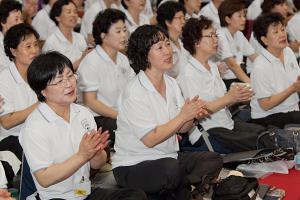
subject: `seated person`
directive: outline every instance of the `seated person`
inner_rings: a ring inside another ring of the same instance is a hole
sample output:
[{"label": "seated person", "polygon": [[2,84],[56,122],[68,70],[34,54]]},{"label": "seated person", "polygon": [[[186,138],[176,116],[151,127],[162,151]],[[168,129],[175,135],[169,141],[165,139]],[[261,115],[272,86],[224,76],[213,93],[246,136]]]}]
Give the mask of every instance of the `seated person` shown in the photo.
[{"label": "seated person", "polygon": [[144,11],[146,5],[146,1],[144,0],[121,0],[121,5],[120,9],[124,12],[126,16],[126,20],[125,22],[128,30],[130,34],[138,27],[145,24],[150,24],[150,20],[149,17],[144,14],[143,13],[143,9]]},{"label": "seated person", "polygon": [[110,131],[112,142],[114,144],[114,131],[117,127],[116,120],[118,114],[117,101],[120,94],[125,87],[128,81],[132,79],[135,75],[134,71],[130,66],[129,62],[126,56],[119,51],[125,51],[128,39],[128,32],[125,23],[125,19],[126,17],[124,13],[115,9],[106,9],[98,14],[93,24],[93,36],[97,45],[83,60],[78,70],[79,78],[79,88],[82,93],[83,103],[85,105],[93,112],[97,126]]},{"label": "seated person", "polygon": [[54,22],[50,18],[50,11],[52,7],[57,0],[43,0],[44,4],[45,3],[44,7],[40,10],[38,12],[35,16],[32,21],[32,26],[36,29],[40,36],[40,40],[42,41],[42,45],[48,37],[53,33],[54,33],[57,28]]},{"label": "seated person", "polygon": [[168,32],[170,38],[170,42],[173,50],[173,65],[172,69],[167,72],[168,75],[174,78],[178,76],[180,70],[184,67],[185,67],[186,58],[189,54],[184,48],[180,38],[182,33],[182,30],[184,26],[185,22],[185,9],[180,3],[171,1],[167,1],[167,2],[160,5],[157,11],[157,20],[159,25]]},{"label": "seated person", "polygon": [[50,50],[55,50],[61,53],[70,59],[73,64],[75,71],[77,70],[81,61],[89,51],[87,49],[87,45],[85,40],[82,35],[78,33],[73,31],[73,30],[77,23],[78,14],[76,4],[71,0],[57,0],[53,6],[50,13],[50,17],[55,23],[58,27],[55,32],[48,37],[43,47],[43,52],[46,52]]},{"label": "seated person", "polygon": [[23,22],[22,13],[22,5],[18,2],[14,0],[2,0],[0,4],[0,71],[4,68],[8,66],[9,66],[10,62],[9,58],[6,55],[4,49],[4,36],[10,27]]},{"label": "seated person", "polygon": [[23,23],[11,27],[7,32],[4,39],[5,52],[12,62],[11,62],[9,66],[0,72],[0,93],[3,98],[5,103],[2,106],[2,111],[0,114],[1,127],[0,134],[0,151],[7,151],[9,154],[13,153],[13,159],[9,161],[2,158],[7,156],[2,153],[1,160],[4,161],[8,161],[8,166],[2,162],[6,174],[12,174],[12,176],[7,177],[9,182],[13,179],[13,175],[17,174],[17,173],[20,168],[22,157],[22,149],[18,141],[18,137],[20,130],[28,116],[38,105],[36,94],[32,90],[28,84],[27,79],[27,73],[29,65],[35,57],[39,54],[40,50],[38,44],[39,34],[29,25]]},{"label": "seated person", "polygon": [[164,73],[172,67],[172,50],[169,39],[166,32],[158,26],[148,25],[143,25],[136,30],[129,39],[128,56],[133,68],[138,72],[137,76],[128,84],[125,90],[121,95],[118,102],[118,112],[115,148],[116,152],[112,158],[113,172],[118,184],[123,187],[130,187],[139,188],[146,192],[149,196],[154,195],[158,195],[160,199],[166,199],[191,200],[191,185],[195,186],[194,195],[200,197],[204,191],[211,183],[215,181],[222,167],[222,160],[220,156],[213,152],[190,152],[184,153],[178,152],[179,148],[177,133],[185,133],[194,126],[193,121],[207,116],[207,112],[202,108],[206,105],[197,96],[189,100],[184,101],[176,81]]},{"label": "seated person", "polygon": [[[300,43],[300,26],[299,28],[300,20],[300,1],[298,0],[294,0],[293,2],[295,7],[297,11],[293,17],[289,20],[287,25],[287,29],[289,40],[290,41],[294,41]],[[298,52],[299,54],[299,50],[298,48]]]},{"label": "seated person", "polygon": [[[183,93],[184,98],[191,98],[197,95],[207,102],[207,109],[211,111],[212,113],[210,117],[201,120],[200,123],[204,129],[208,131],[211,137],[215,139],[219,144],[232,152],[236,152],[257,149],[257,140],[258,136],[265,128],[261,126],[244,122],[237,120],[233,121],[233,120],[228,107],[236,103],[250,101],[253,94],[249,87],[240,84],[232,85],[227,93],[227,91],[224,83],[219,74],[216,63],[208,60],[217,53],[218,38],[215,30],[213,27],[212,21],[204,17],[197,19],[190,19],[185,26],[183,32],[183,43],[185,48],[189,51],[191,55],[188,60],[186,67],[182,70],[177,79],[180,87]],[[200,132],[195,131],[191,133],[190,138],[191,143],[196,147],[204,148],[205,144]],[[264,147],[268,147],[268,141],[265,142],[265,138],[262,138],[263,143],[259,144]]]},{"label": "seated person", "polygon": [[199,12],[201,8],[201,6],[202,0],[178,0],[178,2],[184,6],[186,10],[186,15],[185,13],[186,20],[187,20],[193,17],[194,18],[198,18],[199,16]]},{"label": "seated person", "polygon": [[224,81],[227,88],[229,88],[232,82],[243,81],[241,82],[250,83],[250,80],[248,76],[241,67],[243,60],[244,56],[248,57],[253,61],[257,56],[254,50],[242,32],[240,32],[244,30],[246,22],[246,10],[244,0],[224,0],[221,4],[218,10],[221,26],[222,28],[218,30],[219,41],[218,48],[218,61],[225,62],[222,67],[225,68],[221,70],[221,75]]},{"label": "seated person", "polygon": [[261,51],[259,56],[255,62],[251,76],[251,84],[255,93],[254,97],[251,101],[251,115],[253,122],[266,126],[271,125],[283,128],[285,124],[300,124],[299,99],[298,93],[300,92],[300,70],[294,53],[288,46],[288,42],[287,35],[284,23],[284,18],[279,13],[267,13],[258,17],[255,22],[253,28],[255,37],[264,48]]},{"label": "seated person", "polygon": [[145,195],[142,191],[138,191],[133,189],[126,189],[114,190],[97,188],[91,192],[90,171],[90,167],[94,169],[98,169],[106,163],[107,155],[103,149],[107,146],[109,134],[107,131],[102,132],[101,128],[97,131],[94,119],[90,112],[84,107],[73,103],[76,98],[76,76],[72,64],[68,58],[57,52],[51,52],[41,55],[33,61],[28,70],[28,81],[31,87],[35,92],[39,100],[40,104],[30,115],[26,121],[23,129],[21,130],[19,139],[27,159],[38,193],[38,199],[77,199],[106,200],[129,199],[146,199]]},{"label": "seated person", "polygon": [[215,29],[217,29],[221,28],[219,15],[218,14],[218,9],[221,4],[224,0],[211,0],[210,2],[201,9],[199,14],[208,18],[209,19],[213,21],[213,25]]}]

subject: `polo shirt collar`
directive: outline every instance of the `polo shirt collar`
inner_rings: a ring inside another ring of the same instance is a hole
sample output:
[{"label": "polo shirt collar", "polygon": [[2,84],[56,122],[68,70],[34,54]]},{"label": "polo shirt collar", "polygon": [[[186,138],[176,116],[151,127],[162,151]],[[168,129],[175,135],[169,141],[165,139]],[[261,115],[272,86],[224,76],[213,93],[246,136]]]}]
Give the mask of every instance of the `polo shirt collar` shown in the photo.
[{"label": "polo shirt collar", "polygon": [[232,35],[227,27],[224,27],[222,28],[224,32],[227,39],[230,43],[233,42],[234,38],[234,37],[236,33],[232,36]]},{"label": "polo shirt collar", "polygon": [[[39,111],[48,122],[53,122],[57,120],[62,120],[62,118],[55,113],[46,103],[40,103],[38,107],[38,109]],[[71,104],[70,107],[70,121],[72,121],[72,119],[81,111],[73,104]]]},{"label": "polo shirt collar", "polygon": [[[279,58],[276,57],[272,54],[266,49],[264,48],[262,48],[261,52],[262,56],[268,60],[269,62],[274,63],[279,61],[280,62],[281,62]],[[285,57],[284,59],[286,59]]]},{"label": "polo shirt collar", "polygon": [[[60,30],[58,27],[55,33],[55,34],[60,41],[63,42],[68,43],[72,43],[70,41],[66,39],[66,38]],[[75,40],[75,36],[73,31],[72,30],[72,35],[73,43]]]},{"label": "polo shirt collar", "polygon": [[51,8],[49,4],[48,4],[44,7],[44,11],[45,10],[47,14],[50,14]]},{"label": "polo shirt collar", "polygon": [[3,44],[4,40],[4,36],[1,30],[0,33],[0,43]]},{"label": "polo shirt collar", "polygon": [[209,5],[211,10],[212,11],[214,15],[218,16],[218,11],[213,2],[214,1],[210,1]]},{"label": "polo shirt collar", "polygon": [[[139,81],[140,81],[140,84],[146,89],[151,92],[156,92],[156,89],[155,88],[147,76],[144,71],[141,70],[138,74],[137,76]],[[166,81],[167,77],[164,73],[164,79],[166,83],[166,87],[167,87],[167,83]]]},{"label": "polo shirt collar", "polygon": [[[96,47],[96,51],[98,55],[104,59],[106,61],[110,62],[115,65],[114,61],[109,57],[109,56],[100,45],[97,45]],[[119,61],[119,51],[117,54],[117,58],[116,60],[118,65]]]},{"label": "polo shirt collar", "polygon": [[190,54],[189,59],[189,61],[192,66],[198,70],[205,73],[209,72],[199,61],[192,56]]},{"label": "polo shirt collar", "polygon": [[21,76],[19,72],[16,67],[14,62],[11,62],[9,66],[9,69],[12,76],[16,83],[20,84],[24,83],[22,84],[27,84]]}]

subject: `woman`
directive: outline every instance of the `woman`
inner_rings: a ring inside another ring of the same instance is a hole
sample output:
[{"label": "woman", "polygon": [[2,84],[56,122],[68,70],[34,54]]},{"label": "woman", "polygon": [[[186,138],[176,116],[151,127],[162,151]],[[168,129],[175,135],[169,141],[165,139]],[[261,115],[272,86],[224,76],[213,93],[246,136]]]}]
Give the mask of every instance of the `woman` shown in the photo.
[{"label": "woman", "polygon": [[8,161],[2,158],[7,156],[4,151],[9,151],[14,153],[14,159],[10,161],[8,167],[2,162],[1,162],[7,174],[12,174],[6,178],[9,178],[8,182],[12,180],[13,176],[17,173],[20,167],[22,155],[22,149],[18,141],[19,132],[29,114],[36,108],[38,104],[36,96],[29,86],[27,80],[27,73],[28,67],[34,58],[38,55],[40,50],[38,44],[39,35],[31,26],[22,23],[11,27],[7,32],[4,39],[4,46],[6,54],[12,62],[11,62],[9,66],[0,72],[0,93],[6,103],[1,106],[3,111],[0,115],[1,127],[0,140],[0,151],[2,151],[1,161]]},{"label": "woman", "polygon": [[111,135],[112,145],[114,141],[114,131],[117,127],[116,120],[118,112],[117,105],[117,99],[129,80],[130,80],[136,75],[130,66],[127,57],[119,52],[125,50],[128,38],[128,32],[125,23],[126,15],[122,12],[115,9],[106,9],[98,14],[93,24],[93,37],[95,38],[96,48],[92,50],[90,54],[85,57],[80,65],[78,72],[79,72],[79,88],[82,92],[83,104],[90,108],[93,112],[98,127],[102,127],[105,130],[109,130]]},{"label": "woman", "polygon": [[184,48],[182,43],[180,39],[182,32],[182,30],[185,24],[185,14],[186,12],[184,7],[180,3],[171,1],[167,1],[159,6],[157,12],[157,20],[159,25],[168,32],[173,51],[173,68],[167,72],[171,77],[176,78],[180,72],[181,69],[184,68],[188,54],[189,54]]},{"label": "woman", "polygon": [[186,11],[186,16],[185,14],[186,19],[195,18],[199,17],[199,14],[201,7],[202,0],[179,0],[179,4],[180,2],[185,8],[187,12]]},{"label": "woman", "polygon": [[38,107],[28,118],[25,125],[20,134],[20,142],[23,148],[34,179],[38,194],[40,199],[95,199],[99,200],[128,199],[145,199],[144,193],[130,189],[113,190],[97,188],[91,192],[91,183],[89,179],[90,173],[90,167],[94,169],[98,169],[106,163],[107,156],[104,150],[108,143],[108,131],[102,132],[101,127],[97,132],[95,120],[88,109],[73,103],[76,98],[76,77],[72,64],[68,58],[57,52],[51,52],[39,56],[31,64],[28,71],[28,81],[31,88],[35,91],[40,103]]},{"label": "woman", "polygon": [[55,23],[58,27],[54,33],[48,37],[43,47],[43,52],[51,50],[55,50],[61,53],[69,58],[73,64],[75,71],[76,71],[81,61],[89,51],[87,49],[87,45],[84,38],[81,34],[74,32],[73,30],[77,23],[78,15],[77,8],[75,4],[72,0],[59,0],[54,3],[50,13],[50,17]]},{"label": "woman", "polygon": [[118,127],[116,132],[115,153],[112,160],[114,175],[118,184],[123,187],[136,187],[142,189],[149,195],[157,195],[163,199],[173,198],[183,200],[191,198],[191,185],[195,186],[194,195],[200,197],[206,187],[216,179],[222,167],[222,160],[219,155],[212,152],[176,153],[179,149],[178,141],[176,133],[184,133],[193,128],[193,121],[205,117],[207,113],[204,108],[204,103],[197,96],[190,100],[188,99],[184,102],[181,92],[175,80],[164,73],[172,67],[172,51],[167,33],[162,29],[156,26],[149,25],[145,25],[138,28],[130,37],[128,49],[128,56],[132,66],[138,74],[127,86],[119,99],[118,106],[118,116],[117,121]]}]

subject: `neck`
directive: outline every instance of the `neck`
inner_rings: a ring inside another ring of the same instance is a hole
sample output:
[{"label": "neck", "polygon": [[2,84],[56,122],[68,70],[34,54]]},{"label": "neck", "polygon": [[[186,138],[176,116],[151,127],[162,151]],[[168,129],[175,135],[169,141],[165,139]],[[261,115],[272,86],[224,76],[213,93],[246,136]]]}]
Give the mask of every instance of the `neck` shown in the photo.
[{"label": "neck", "polygon": [[179,33],[175,31],[169,30],[169,35],[172,42],[179,48],[180,48],[179,41],[180,33]]},{"label": "neck", "polygon": [[191,8],[187,7],[184,8],[186,8],[186,12],[192,17],[193,13],[193,10]]},{"label": "neck", "polygon": [[140,12],[136,10],[128,8],[128,11],[132,17],[134,21],[138,26],[139,24],[139,16]]},{"label": "neck", "polygon": [[73,40],[72,35],[72,31],[73,29],[66,27],[62,25],[59,25],[59,28],[60,30],[66,38],[66,39],[72,43],[72,38]]},{"label": "neck", "polygon": [[70,118],[70,105],[65,105],[55,104],[51,102],[47,101],[46,102],[47,104],[55,113],[66,121],[69,122]]},{"label": "neck", "polygon": [[221,3],[221,1],[219,1],[213,0],[212,2],[217,9],[220,7]]},{"label": "neck", "polygon": [[239,30],[236,30],[228,26],[227,28],[232,36],[234,36],[234,34]]},{"label": "neck", "polygon": [[19,73],[25,82],[27,83],[27,72],[28,66],[25,65],[20,63],[17,61],[15,61],[15,65]]},{"label": "neck", "polygon": [[268,51],[277,58],[282,59],[283,59],[283,49],[277,49],[267,48]]},{"label": "neck", "polygon": [[119,52],[114,49],[110,47],[109,46],[102,43],[102,44],[101,46],[108,55],[113,61],[115,64],[117,60],[117,53]]},{"label": "neck", "polygon": [[111,0],[104,0],[104,2],[107,8],[110,8],[112,4]]},{"label": "neck", "polygon": [[211,56],[212,55],[210,55],[197,51],[196,54],[193,55],[193,57],[199,61],[208,71],[210,71],[210,67],[208,63],[208,61]]},{"label": "neck", "polygon": [[159,86],[164,83],[163,72],[155,69],[154,67],[151,67],[151,69],[149,68],[148,67],[145,71],[145,73],[150,80],[154,86]]}]

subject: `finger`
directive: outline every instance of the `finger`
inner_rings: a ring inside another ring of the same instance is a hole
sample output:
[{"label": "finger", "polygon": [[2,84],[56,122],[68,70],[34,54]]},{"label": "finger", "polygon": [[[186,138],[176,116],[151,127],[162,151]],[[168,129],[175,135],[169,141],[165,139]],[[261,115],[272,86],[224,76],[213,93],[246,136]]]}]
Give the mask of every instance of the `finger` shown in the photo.
[{"label": "finger", "polygon": [[190,100],[191,99],[187,98],[186,97],[185,104],[189,104],[190,102]]},{"label": "finger", "polygon": [[195,102],[199,99],[199,95],[195,95],[197,96],[194,96],[192,100],[190,101]]},{"label": "finger", "polygon": [[100,133],[102,133],[102,127],[100,127],[97,132]]}]

